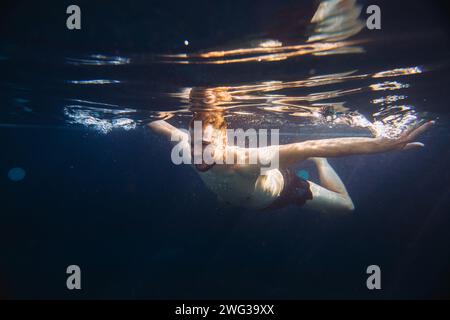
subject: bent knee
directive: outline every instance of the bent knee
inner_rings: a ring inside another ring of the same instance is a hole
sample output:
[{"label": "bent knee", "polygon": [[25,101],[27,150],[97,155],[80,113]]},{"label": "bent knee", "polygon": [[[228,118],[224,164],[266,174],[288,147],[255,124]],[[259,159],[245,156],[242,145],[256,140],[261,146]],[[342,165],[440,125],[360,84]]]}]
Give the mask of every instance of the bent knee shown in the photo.
[{"label": "bent knee", "polygon": [[350,213],[354,211],[355,209],[355,207],[352,201],[350,200],[348,204],[345,207],[346,212]]},{"label": "bent knee", "polygon": [[347,198],[342,199],[342,198],[333,206],[327,209],[330,209],[326,211],[344,214],[348,214],[353,212],[355,209],[355,207],[352,200],[351,199],[346,197]]},{"label": "bent knee", "polygon": [[355,207],[353,201],[352,202],[351,198],[346,198],[341,205],[342,205],[342,212],[345,213],[350,213],[354,211],[355,209]]}]

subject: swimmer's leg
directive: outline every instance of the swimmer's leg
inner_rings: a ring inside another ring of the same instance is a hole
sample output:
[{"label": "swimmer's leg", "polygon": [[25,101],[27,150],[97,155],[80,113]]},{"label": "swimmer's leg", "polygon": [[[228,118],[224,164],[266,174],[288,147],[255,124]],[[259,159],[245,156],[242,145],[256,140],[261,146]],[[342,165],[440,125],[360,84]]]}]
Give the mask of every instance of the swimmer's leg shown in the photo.
[{"label": "swimmer's leg", "polygon": [[321,186],[331,191],[335,192],[344,196],[349,196],[344,184],[338,175],[328,162],[326,158],[311,158],[311,160],[315,162],[319,174],[320,184]]},{"label": "swimmer's leg", "polygon": [[350,212],[354,210],[354,205],[341,179],[334,170],[325,158],[311,158],[316,164],[319,175],[321,186],[309,181],[311,191],[313,195],[313,199],[306,202],[306,206],[312,209],[324,212]]}]

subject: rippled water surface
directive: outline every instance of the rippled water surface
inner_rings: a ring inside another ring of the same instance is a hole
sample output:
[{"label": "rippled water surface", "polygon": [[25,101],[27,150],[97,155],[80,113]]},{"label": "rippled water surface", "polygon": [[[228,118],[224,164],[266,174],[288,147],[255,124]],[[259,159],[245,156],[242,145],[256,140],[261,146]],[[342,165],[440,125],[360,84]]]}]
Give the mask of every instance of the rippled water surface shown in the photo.
[{"label": "rippled water surface", "polygon": [[[223,92],[222,97],[211,103],[218,107],[223,108],[237,126],[266,124],[275,127],[279,126],[297,133],[300,127],[309,125],[315,128],[333,128],[339,124],[354,128],[369,127],[374,135],[393,135],[405,126],[423,118],[447,117],[445,109],[431,99],[439,99],[445,89],[437,83],[448,68],[448,39],[445,27],[432,25],[413,29],[403,17],[398,17],[399,23],[385,24],[389,31],[366,29],[364,4],[353,1],[322,1],[308,23],[300,5],[293,21],[303,18],[305,32],[295,34],[296,26],[291,26],[290,34],[269,34],[249,35],[242,29],[241,45],[227,45],[215,39],[209,39],[209,46],[195,51],[188,47],[170,50],[178,53],[120,51],[120,45],[114,52],[90,50],[81,53],[69,53],[60,48],[28,50],[16,45],[4,45],[1,63],[6,71],[1,81],[1,93],[6,107],[1,114],[3,126],[27,126],[52,125],[70,128],[84,126],[106,133],[119,128],[129,130],[154,119],[168,119],[175,116],[178,122],[189,116],[189,91],[196,87],[209,88],[211,92]],[[436,7],[430,6],[430,15],[436,14]],[[338,131],[330,130],[329,135],[336,135]],[[306,3],[303,8],[315,8]],[[32,99],[37,93],[41,100]]]}]

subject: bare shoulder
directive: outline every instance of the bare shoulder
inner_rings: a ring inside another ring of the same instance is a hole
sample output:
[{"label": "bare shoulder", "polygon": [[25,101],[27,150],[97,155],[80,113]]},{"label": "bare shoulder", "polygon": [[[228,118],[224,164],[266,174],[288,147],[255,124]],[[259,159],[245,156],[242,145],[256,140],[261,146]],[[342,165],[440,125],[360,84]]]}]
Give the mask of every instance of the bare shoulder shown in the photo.
[{"label": "bare shoulder", "polygon": [[166,121],[164,120],[157,120],[149,123],[147,125],[151,130],[160,135],[164,136],[168,139],[171,140],[175,139],[176,140],[186,140],[188,139],[188,135],[186,131],[181,129],[177,128]]}]

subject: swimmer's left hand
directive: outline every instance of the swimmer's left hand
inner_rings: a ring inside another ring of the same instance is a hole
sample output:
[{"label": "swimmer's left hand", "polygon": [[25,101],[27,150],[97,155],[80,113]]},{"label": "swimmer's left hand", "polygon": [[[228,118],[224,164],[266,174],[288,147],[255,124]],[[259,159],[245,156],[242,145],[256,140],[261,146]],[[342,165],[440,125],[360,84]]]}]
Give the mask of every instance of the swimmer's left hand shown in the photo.
[{"label": "swimmer's left hand", "polygon": [[401,135],[397,140],[396,138],[398,145],[398,149],[401,150],[406,150],[418,148],[423,148],[425,144],[418,142],[413,141],[417,138],[417,137],[423,133],[436,123],[434,122],[436,121],[428,121],[428,122],[414,126],[403,133]]}]

